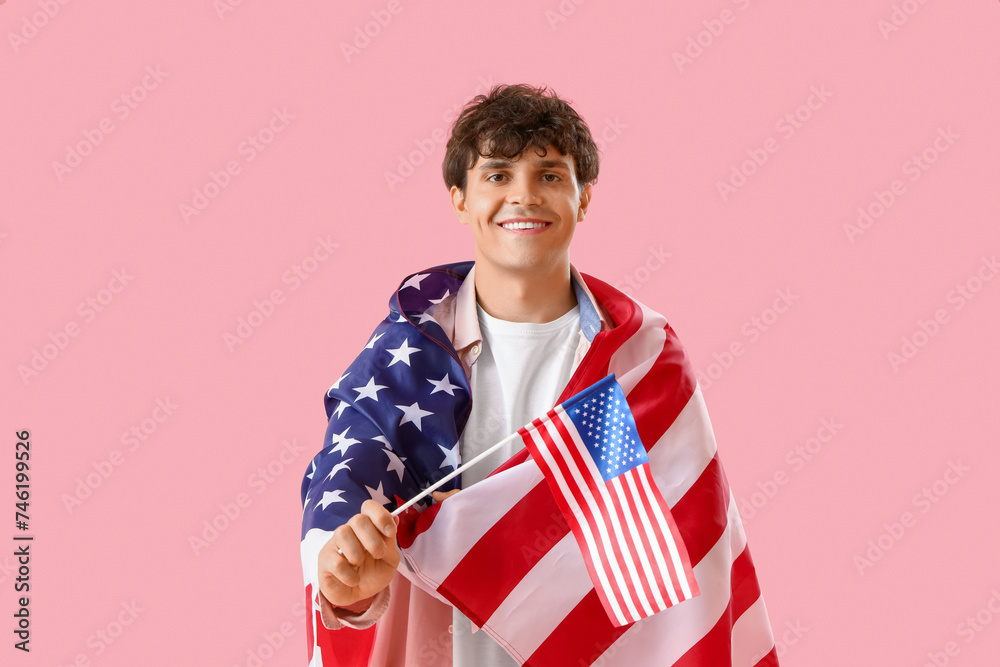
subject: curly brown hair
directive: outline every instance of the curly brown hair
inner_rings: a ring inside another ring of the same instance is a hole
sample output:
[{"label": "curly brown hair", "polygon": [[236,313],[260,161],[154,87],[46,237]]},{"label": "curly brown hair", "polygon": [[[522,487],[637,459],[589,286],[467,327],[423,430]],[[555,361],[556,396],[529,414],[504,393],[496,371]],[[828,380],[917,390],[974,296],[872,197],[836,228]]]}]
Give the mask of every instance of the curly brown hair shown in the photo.
[{"label": "curly brown hair", "polygon": [[475,164],[480,154],[485,158],[502,157],[513,161],[530,145],[544,151],[549,144],[565,155],[574,157],[577,180],[580,186],[597,181],[599,166],[598,150],[587,124],[573,108],[550,89],[522,84],[508,85],[500,84],[493,87],[487,95],[478,95],[468,103],[453,124],[442,167],[445,184],[449,190],[456,185],[464,194],[467,183],[467,173]]}]

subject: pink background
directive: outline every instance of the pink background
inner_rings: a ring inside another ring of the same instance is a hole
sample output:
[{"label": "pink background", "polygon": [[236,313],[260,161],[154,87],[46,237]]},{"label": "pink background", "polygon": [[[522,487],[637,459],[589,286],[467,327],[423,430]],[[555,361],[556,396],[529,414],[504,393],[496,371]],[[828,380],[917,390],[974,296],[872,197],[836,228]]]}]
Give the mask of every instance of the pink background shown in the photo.
[{"label": "pink background", "polygon": [[[988,262],[1000,252],[997,113],[1000,49],[997,3],[687,1],[664,7],[635,2],[409,2],[312,3],[236,2],[159,3],[16,0],[0,5],[3,195],[0,235],[3,439],[0,587],[4,664],[169,665],[303,665],[306,661],[299,555],[300,479],[325,430],[322,395],[363,346],[402,276],[433,265],[472,258],[472,239],[452,214],[441,176],[442,140],[458,107],[493,82],[548,84],[578,109],[604,144],[600,178],[572,251],[577,268],[622,287],[669,318],[700,373],[722,457],[743,516],[784,665],[994,665],[1000,646],[1000,574],[996,567],[998,433],[1000,284]],[[31,431],[31,654],[13,650],[14,432]],[[282,300],[245,341],[230,350],[224,336],[276,289]],[[319,238],[339,245],[303,282],[289,274],[316,250]],[[211,521],[242,500],[239,516],[197,549],[190,543]],[[849,234],[862,206],[878,212],[879,198],[892,203],[864,229]],[[187,221],[180,210],[207,187],[207,206]],[[367,26],[373,36],[348,58],[341,48]],[[53,356],[37,374],[21,377],[36,351]],[[725,196],[718,189],[735,171],[750,174]],[[785,312],[769,311],[781,289],[794,295]],[[236,172],[221,189],[211,182],[230,162]],[[66,505],[88,477],[97,487]],[[61,170],[71,149],[88,154]],[[242,142],[260,133],[262,151]],[[145,426],[144,441],[122,437]],[[406,175],[390,187],[385,172]],[[926,151],[924,171],[911,161]]]}]

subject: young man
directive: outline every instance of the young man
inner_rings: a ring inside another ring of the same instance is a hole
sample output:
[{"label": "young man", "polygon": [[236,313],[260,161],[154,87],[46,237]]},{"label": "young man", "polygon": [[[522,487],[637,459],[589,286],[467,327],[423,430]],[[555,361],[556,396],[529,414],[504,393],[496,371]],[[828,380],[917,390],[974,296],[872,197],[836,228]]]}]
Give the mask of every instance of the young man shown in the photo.
[{"label": "young man", "polygon": [[[450,665],[458,666],[640,664],[777,665],[771,633],[740,523],[716,454],[711,429],[691,368],[671,328],[660,316],[570,265],[569,250],[576,227],[586,217],[598,171],[597,149],[585,122],[568,104],[543,88],[499,86],[472,101],[455,121],[442,169],[457,218],[472,230],[475,261],[438,267],[406,277],[390,302],[390,315],[377,327],[365,349],[326,394],[328,426],[324,449],[312,460],[303,482],[303,569],[306,582],[310,665]],[[654,476],[676,515],[702,594],[621,628],[603,613],[564,519],[518,439],[463,474],[398,523],[389,512],[495,443],[611,371],[620,378],[651,461]]]}]

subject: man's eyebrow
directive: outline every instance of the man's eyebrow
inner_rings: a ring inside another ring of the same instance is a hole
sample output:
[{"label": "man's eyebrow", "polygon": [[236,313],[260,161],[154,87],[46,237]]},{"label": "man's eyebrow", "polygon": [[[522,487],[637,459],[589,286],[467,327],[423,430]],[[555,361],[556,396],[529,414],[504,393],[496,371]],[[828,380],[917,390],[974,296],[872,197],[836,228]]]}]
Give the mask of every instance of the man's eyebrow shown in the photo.
[{"label": "man's eyebrow", "polygon": [[[511,160],[503,159],[491,159],[486,161],[479,167],[479,171],[486,171],[494,169],[499,169],[510,168],[513,163]],[[563,169],[568,171],[569,169],[565,162],[553,160],[542,160],[537,163],[538,168],[549,169]]]}]

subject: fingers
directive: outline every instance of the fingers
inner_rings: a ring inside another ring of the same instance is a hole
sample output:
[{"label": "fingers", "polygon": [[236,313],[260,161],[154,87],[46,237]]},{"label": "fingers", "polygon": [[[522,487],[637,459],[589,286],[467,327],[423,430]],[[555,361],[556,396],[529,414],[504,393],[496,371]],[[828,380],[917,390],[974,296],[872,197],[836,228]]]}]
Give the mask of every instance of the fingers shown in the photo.
[{"label": "fingers", "polygon": [[396,522],[389,511],[383,506],[373,499],[369,499],[363,503],[360,515],[356,515],[355,518],[362,515],[368,518],[371,524],[384,538],[395,539],[396,531]]},{"label": "fingers", "polygon": [[432,492],[432,498],[437,502],[441,502],[459,492],[460,489],[452,489],[452,490],[445,492],[436,491]]}]

